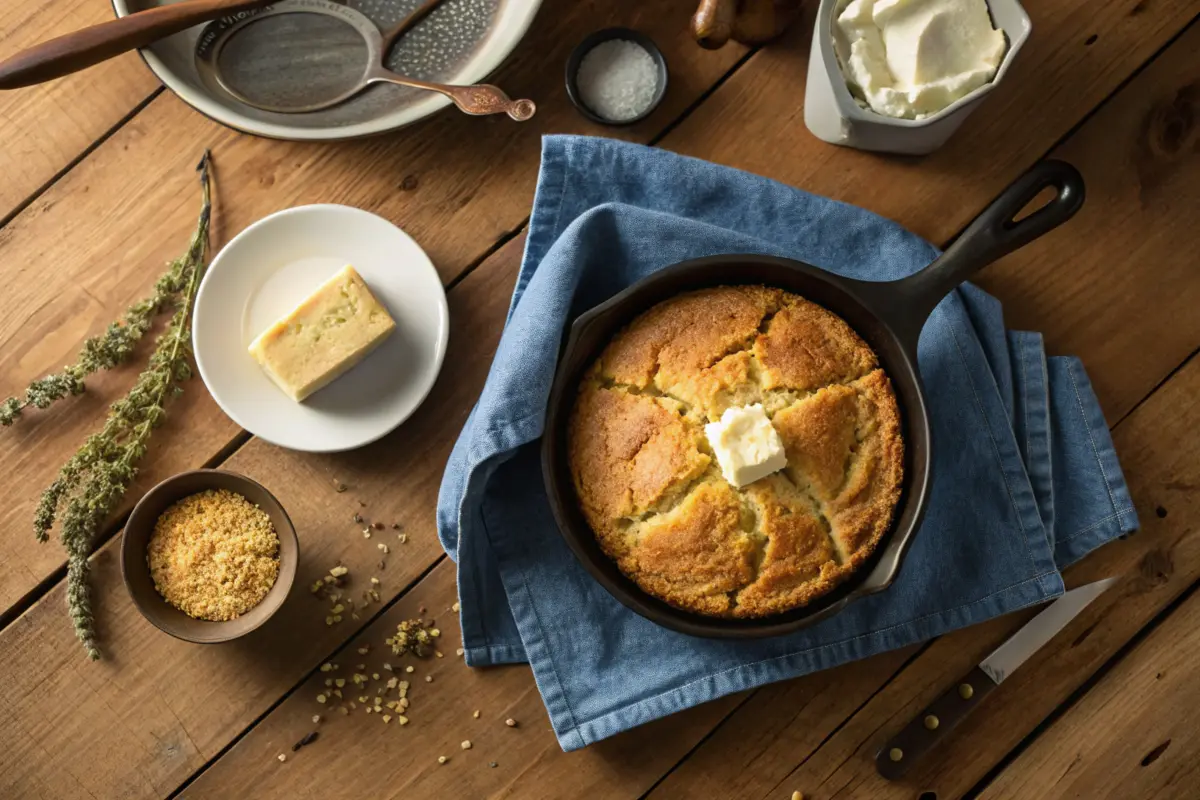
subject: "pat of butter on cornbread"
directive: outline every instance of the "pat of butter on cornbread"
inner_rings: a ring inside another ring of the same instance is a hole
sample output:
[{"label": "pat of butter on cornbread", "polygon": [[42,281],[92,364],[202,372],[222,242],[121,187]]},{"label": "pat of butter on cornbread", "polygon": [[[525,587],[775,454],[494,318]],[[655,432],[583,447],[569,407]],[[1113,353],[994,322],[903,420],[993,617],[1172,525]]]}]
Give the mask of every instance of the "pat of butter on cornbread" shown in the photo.
[{"label": "pat of butter on cornbread", "polygon": [[295,401],[299,402],[330,383],[357,364],[395,330],[395,323],[381,303],[373,296],[364,280],[352,266],[346,266],[318,288],[295,309],[259,335],[247,350],[274,382]]}]

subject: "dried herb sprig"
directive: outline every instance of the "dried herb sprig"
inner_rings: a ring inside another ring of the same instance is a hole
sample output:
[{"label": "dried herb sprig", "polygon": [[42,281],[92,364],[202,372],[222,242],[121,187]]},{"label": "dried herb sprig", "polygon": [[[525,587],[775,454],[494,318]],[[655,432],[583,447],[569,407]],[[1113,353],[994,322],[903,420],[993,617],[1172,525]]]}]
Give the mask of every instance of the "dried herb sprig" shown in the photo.
[{"label": "dried herb sprig", "polygon": [[85,378],[99,371],[109,370],[129,360],[133,354],[137,343],[150,329],[156,316],[185,288],[187,277],[185,273],[185,258],[173,261],[169,270],[158,279],[151,295],[129,307],[121,320],[110,323],[104,332],[85,340],[75,362],[59,372],[32,381],[22,397],[9,397],[0,404],[0,426],[9,426],[29,407],[45,409],[61,398],[82,394],[85,390]]},{"label": "dried herb sprig", "polygon": [[172,263],[155,290],[180,287],[166,296],[176,310],[165,331],[158,338],[146,369],[126,396],[113,404],[102,429],[90,436],[79,450],[63,465],[56,479],[43,494],[35,514],[35,535],[43,543],[57,520],[68,558],[67,601],[75,630],[90,659],[99,659],[88,581],[90,555],[97,532],[120,501],[135,477],[152,431],[164,421],[166,400],[182,391],[181,382],[190,376],[190,324],[194,301],[207,256],[211,205],[208,152],[198,165],[202,194],[202,209],[186,253]]}]

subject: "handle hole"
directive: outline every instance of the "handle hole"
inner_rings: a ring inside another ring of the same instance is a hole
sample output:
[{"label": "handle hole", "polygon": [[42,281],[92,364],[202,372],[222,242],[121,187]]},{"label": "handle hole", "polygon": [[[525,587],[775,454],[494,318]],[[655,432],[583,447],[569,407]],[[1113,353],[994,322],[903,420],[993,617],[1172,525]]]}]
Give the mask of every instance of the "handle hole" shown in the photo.
[{"label": "handle hole", "polygon": [[932,791],[924,791],[919,795],[918,800],[938,800],[938,796],[936,792]]},{"label": "handle hole", "polygon": [[1008,223],[1009,226],[1015,225],[1046,206],[1058,195],[1059,190],[1052,186],[1047,186],[1039,192],[1027,203],[1021,209]]}]

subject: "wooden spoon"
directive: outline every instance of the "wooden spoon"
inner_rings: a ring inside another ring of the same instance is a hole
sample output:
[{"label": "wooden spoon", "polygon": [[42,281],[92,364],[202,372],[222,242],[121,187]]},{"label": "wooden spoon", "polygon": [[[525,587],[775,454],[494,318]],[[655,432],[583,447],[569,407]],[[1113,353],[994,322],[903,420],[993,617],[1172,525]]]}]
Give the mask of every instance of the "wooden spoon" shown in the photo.
[{"label": "wooden spoon", "polygon": [[79,71],[128,51],[147,46],[161,39],[201,23],[270,4],[274,0],[184,0],[180,2],[132,14],[57,37],[26,49],[0,63],[0,89],[13,89],[37,84]]}]

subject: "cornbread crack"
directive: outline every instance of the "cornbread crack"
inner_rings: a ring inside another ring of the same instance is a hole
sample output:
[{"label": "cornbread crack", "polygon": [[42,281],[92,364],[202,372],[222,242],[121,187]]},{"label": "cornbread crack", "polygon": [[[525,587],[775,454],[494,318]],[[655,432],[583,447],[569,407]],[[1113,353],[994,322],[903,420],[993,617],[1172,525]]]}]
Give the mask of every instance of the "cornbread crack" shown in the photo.
[{"label": "cornbread crack", "polygon": [[[725,286],[685,293],[651,308],[615,336],[581,382],[569,425],[568,458],[579,503],[604,552],[645,591],[683,609],[713,616],[761,617],[800,607],[827,593],[862,566],[890,526],[900,495],[904,453],[898,408],[891,384],[870,347],[838,316],[797,295],[764,286]],[[783,443],[788,463],[784,470],[738,489],[724,480],[702,429],[731,407],[762,403]]]}]

